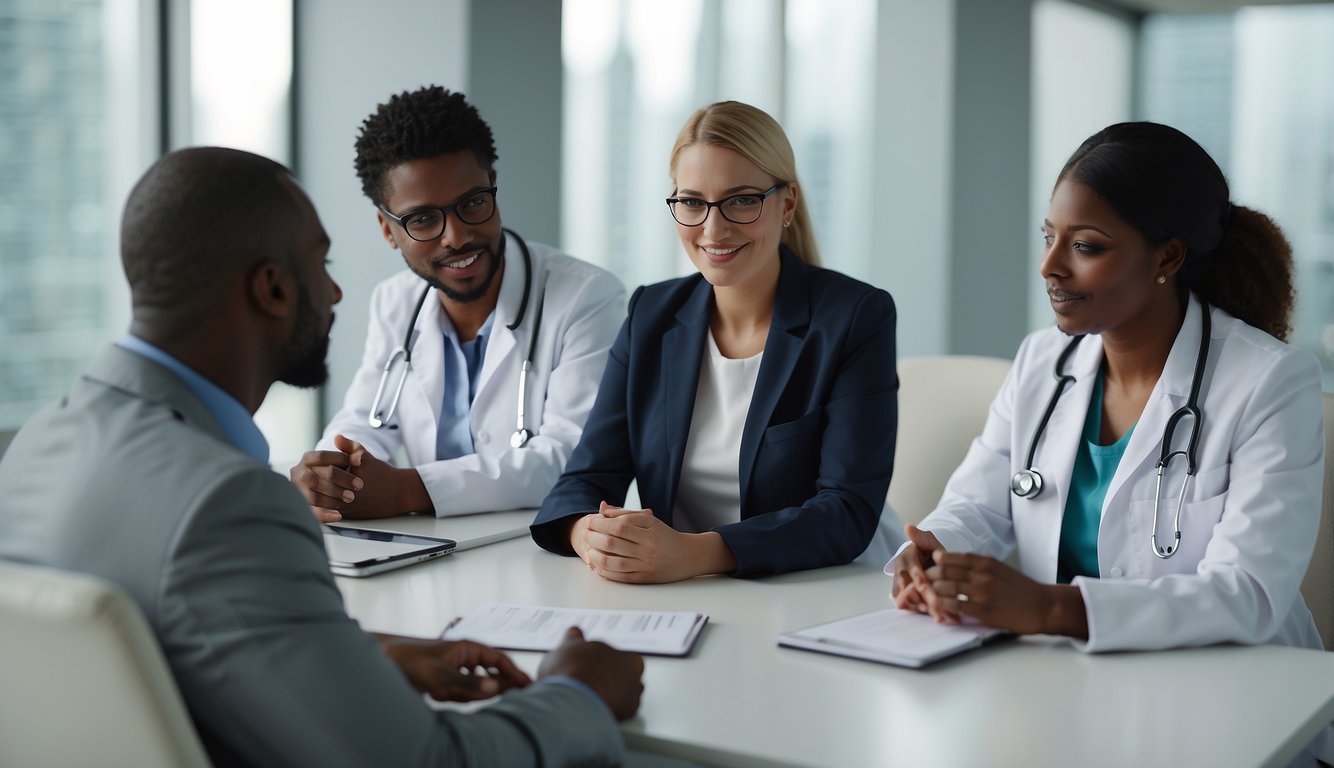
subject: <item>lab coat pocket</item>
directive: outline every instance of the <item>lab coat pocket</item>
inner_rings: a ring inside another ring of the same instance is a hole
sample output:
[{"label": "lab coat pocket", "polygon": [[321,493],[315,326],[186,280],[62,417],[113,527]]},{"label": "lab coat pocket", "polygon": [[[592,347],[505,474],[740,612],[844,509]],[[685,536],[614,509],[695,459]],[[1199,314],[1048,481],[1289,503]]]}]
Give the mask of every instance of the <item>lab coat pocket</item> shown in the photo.
[{"label": "lab coat pocket", "polygon": [[[1150,571],[1149,578],[1172,574],[1195,573],[1222,514],[1228,495],[1226,491],[1200,500],[1187,502],[1181,505],[1180,520],[1181,537],[1172,556],[1165,558],[1156,557],[1150,550],[1150,543],[1153,532],[1153,515],[1154,505],[1152,501],[1135,502],[1134,507],[1140,534],[1132,544],[1143,547]],[[1164,549],[1174,544],[1175,521],[1178,496],[1165,491],[1158,510],[1156,546]]]}]

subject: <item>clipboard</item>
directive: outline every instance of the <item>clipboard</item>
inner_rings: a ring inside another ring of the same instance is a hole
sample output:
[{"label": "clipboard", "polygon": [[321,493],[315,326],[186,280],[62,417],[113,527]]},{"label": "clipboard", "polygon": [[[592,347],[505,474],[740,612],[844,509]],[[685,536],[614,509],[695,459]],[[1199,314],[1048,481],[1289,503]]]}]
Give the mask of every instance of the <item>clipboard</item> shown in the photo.
[{"label": "clipboard", "polygon": [[942,659],[971,650],[1010,633],[969,620],[959,625],[938,624],[929,616],[912,611],[888,608],[781,634],[778,639],[779,646],[811,651],[912,668],[920,668]]}]

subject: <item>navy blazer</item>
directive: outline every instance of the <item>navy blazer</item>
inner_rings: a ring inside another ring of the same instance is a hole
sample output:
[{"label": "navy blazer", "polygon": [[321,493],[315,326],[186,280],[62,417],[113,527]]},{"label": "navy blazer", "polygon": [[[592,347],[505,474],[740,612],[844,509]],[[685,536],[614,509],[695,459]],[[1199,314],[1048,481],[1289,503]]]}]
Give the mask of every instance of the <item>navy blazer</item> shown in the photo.
[{"label": "navy blazer", "polygon": [[[887,292],[832,271],[806,265],[784,248],[772,320],[739,448],[740,521],[715,528],[738,560],[737,576],[765,575],[850,562],[868,546],[876,529],[891,476],[896,435],[898,383],[895,366],[895,306]],[[561,554],[574,555],[568,537],[571,518],[597,509],[600,501],[622,505],[629,483],[637,477],[641,503],[670,526],[693,412],[713,298],[712,286],[698,274],[639,288],[630,299],[628,315],[611,350],[598,395],[578,445],[531,527],[533,538],[543,548]]]}]

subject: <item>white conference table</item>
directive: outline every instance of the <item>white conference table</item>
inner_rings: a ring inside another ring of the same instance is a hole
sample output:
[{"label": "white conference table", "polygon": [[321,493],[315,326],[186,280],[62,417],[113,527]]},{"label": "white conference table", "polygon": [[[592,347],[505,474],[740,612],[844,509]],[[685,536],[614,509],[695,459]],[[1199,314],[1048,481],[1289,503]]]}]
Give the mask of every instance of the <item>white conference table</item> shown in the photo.
[{"label": "white conference table", "polygon": [[[436,637],[452,618],[472,611],[483,601],[591,608],[700,611],[711,617],[690,658],[647,658],[641,712],[622,726],[628,748],[723,766],[1282,766],[1334,717],[1334,653],[1275,647],[1220,646],[1164,652],[1087,655],[1060,638],[1036,637],[1003,641],[918,671],[776,647],[777,634],[881,607],[887,603],[890,583],[876,568],[850,565],[756,580],[709,577],[670,585],[623,585],[590,574],[580,560],[547,554],[525,536],[391,572],[361,579],[337,577],[349,611],[367,630]],[[366,527],[459,538],[527,522],[531,511],[440,519],[414,517],[354,523]],[[537,671],[539,653],[513,653],[514,660],[529,673]]]}]

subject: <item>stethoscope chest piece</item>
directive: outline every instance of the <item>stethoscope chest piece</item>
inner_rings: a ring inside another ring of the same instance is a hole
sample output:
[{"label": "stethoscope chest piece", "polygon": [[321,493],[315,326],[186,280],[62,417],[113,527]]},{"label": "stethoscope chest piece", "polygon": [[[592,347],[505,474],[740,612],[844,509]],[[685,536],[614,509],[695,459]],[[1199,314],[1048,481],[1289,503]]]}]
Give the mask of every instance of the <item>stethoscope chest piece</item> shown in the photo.
[{"label": "stethoscope chest piece", "polygon": [[1034,469],[1030,468],[1019,471],[1013,476],[1010,486],[1011,490],[1017,497],[1024,498],[1036,497],[1041,491],[1043,487],[1042,476]]}]

